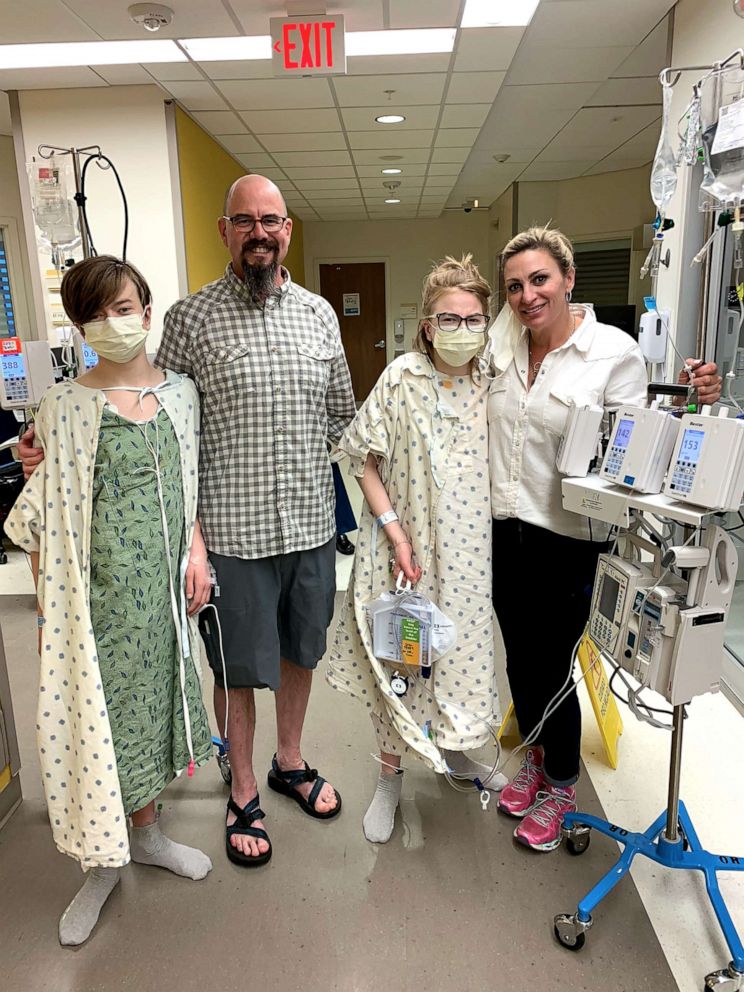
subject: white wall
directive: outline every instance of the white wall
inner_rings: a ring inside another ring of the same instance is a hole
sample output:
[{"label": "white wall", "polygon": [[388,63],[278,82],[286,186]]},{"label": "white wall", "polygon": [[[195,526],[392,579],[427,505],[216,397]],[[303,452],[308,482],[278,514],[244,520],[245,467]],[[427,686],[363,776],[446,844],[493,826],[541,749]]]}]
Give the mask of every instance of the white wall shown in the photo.
[{"label": "white wall", "polygon": [[[401,304],[415,303],[420,310],[422,281],[432,264],[448,254],[458,257],[465,252],[471,252],[484,277],[491,279],[492,262],[489,256],[489,212],[483,210],[470,213],[447,211],[438,219],[376,221],[304,222],[305,265],[307,288],[319,292],[319,264],[327,262],[386,261],[388,282],[387,319],[388,358],[392,360],[392,323],[399,315]],[[409,347],[416,328],[416,321],[406,321],[405,347]]]},{"label": "white wall", "polygon": [[31,278],[24,234],[22,211],[12,137],[0,134],[0,225],[6,228],[8,237],[8,251],[11,263],[10,272],[12,293],[18,333],[22,339],[36,338],[35,328],[32,324],[33,302]]},{"label": "white wall", "polygon": [[[730,2],[702,3],[697,0],[682,0],[675,6],[672,65],[676,66],[691,65],[704,66],[727,57],[744,40],[744,21],[736,15]],[[690,211],[696,210],[697,190],[691,190],[691,170],[684,167],[679,169],[678,187],[667,212],[675,221],[675,228],[666,235],[664,243],[671,249],[671,264],[669,271],[661,269],[657,295],[660,305],[671,307],[673,312],[679,311],[682,284],[691,279],[702,279],[703,266],[691,270],[683,258],[682,239],[685,229],[690,227],[694,219],[690,217]],[[685,72],[674,88],[672,110],[672,117],[675,122],[680,118],[690,98],[692,85],[705,74],[701,70]],[[698,314],[687,314],[683,316],[687,323],[696,323]],[[702,246],[696,243],[694,250]]]},{"label": "white wall", "polygon": [[[83,147],[96,144],[114,162],[123,183],[129,206],[129,238],[127,258],[143,272],[154,294],[154,319],[148,351],[154,351],[160,338],[163,312],[179,297],[175,236],[163,93],[157,86],[119,86],[82,89],[21,91],[19,100],[26,159],[35,154],[39,144]],[[123,219],[120,195],[113,176],[92,164],[87,175],[88,213],[97,252],[121,255]],[[43,270],[49,266],[49,255],[40,260]]]}]

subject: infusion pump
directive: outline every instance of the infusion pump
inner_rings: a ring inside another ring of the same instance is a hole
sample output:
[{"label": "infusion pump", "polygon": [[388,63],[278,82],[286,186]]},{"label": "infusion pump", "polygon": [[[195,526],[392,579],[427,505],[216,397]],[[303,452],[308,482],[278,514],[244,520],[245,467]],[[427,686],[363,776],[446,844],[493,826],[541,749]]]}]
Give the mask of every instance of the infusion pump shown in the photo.
[{"label": "infusion pump", "polygon": [[78,376],[90,370],[98,364],[98,355],[87,343],[79,331],[75,330],[73,337],[73,343],[76,368]]},{"label": "infusion pump", "polygon": [[600,472],[601,476],[611,482],[641,493],[659,493],[662,487],[679,429],[679,420],[670,414],[661,410],[636,407],[623,407],[618,411]]},{"label": "infusion pump", "polygon": [[54,372],[50,347],[46,341],[22,341],[16,337],[0,338],[0,363],[2,367],[2,374],[0,378],[0,405],[5,410],[29,408],[38,405],[44,393],[54,382]]},{"label": "infusion pump", "polygon": [[664,494],[679,501],[717,511],[734,511],[739,509],[744,491],[744,420],[688,414],[682,417],[664,489]]}]

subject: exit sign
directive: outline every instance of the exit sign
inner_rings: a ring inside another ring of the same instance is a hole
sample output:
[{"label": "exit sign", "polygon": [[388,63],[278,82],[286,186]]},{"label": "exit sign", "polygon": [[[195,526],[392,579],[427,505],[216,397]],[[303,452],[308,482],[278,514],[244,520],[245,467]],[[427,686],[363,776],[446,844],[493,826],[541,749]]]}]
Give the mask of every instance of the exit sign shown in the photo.
[{"label": "exit sign", "polygon": [[346,74],[345,32],[343,15],[326,15],[314,17],[270,18],[273,69],[275,76],[296,76]]}]

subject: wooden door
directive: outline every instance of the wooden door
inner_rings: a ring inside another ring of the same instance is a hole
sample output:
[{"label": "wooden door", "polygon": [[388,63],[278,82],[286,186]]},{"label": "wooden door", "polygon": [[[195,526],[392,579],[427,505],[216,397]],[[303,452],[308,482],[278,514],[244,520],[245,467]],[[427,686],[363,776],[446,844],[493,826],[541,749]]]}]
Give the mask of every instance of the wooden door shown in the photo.
[{"label": "wooden door", "polygon": [[333,307],[338,317],[342,340],[349,366],[356,400],[361,403],[367,396],[387,364],[386,343],[385,264],[381,262],[363,263],[320,264],[320,293]]}]

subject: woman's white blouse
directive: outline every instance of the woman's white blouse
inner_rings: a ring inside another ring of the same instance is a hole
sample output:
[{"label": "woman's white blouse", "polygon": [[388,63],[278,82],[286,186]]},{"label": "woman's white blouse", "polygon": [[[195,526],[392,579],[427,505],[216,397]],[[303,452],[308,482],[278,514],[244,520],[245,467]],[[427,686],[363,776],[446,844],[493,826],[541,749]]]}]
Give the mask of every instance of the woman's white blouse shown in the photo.
[{"label": "woman's white blouse", "polygon": [[571,308],[584,317],[568,342],[546,356],[532,389],[528,391],[528,332],[523,328],[514,349],[506,348],[494,356],[495,376],[490,385],[488,402],[489,453],[492,511],[494,518],[514,517],[565,535],[585,539],[603,537],[596,522],[590,535],[587,519],[562,508],[561,478],[555,466],[557,451],[565,427],[570,404],[598,404],[609,410],[625,405],[645,405],[647,381],[646,367],[639,346],[629,335],[617,328],[598,323],[591,308]]}]

